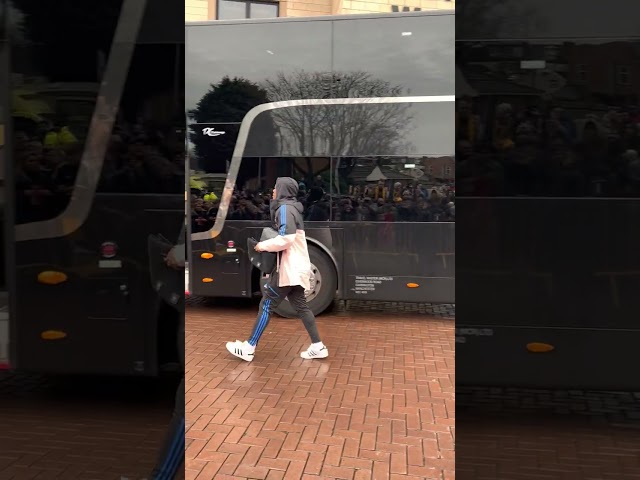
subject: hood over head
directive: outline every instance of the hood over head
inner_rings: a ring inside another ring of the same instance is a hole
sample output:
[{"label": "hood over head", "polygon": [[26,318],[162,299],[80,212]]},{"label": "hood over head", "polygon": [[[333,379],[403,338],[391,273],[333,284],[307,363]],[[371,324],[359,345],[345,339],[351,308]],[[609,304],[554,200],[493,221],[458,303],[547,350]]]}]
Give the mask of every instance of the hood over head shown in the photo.
[{"label": "hood over head", "polygon": [[302,214],[304,207],[297,199],[299,189],[298,182],[289,177],[279,177],[276,181],[275,187],[276,191],[276,199],[271,201],[270,209],[271,211],[271,218],[274,219],[275,212],[281,205],[285,204],[294,206]]},{"label": "hood over head", "polygon": [[299,188],[298,182],[296,182],[293,178],[287,177],[279,177],[276,181],[275,187],[277,194],[276,200],[296,200]]}]

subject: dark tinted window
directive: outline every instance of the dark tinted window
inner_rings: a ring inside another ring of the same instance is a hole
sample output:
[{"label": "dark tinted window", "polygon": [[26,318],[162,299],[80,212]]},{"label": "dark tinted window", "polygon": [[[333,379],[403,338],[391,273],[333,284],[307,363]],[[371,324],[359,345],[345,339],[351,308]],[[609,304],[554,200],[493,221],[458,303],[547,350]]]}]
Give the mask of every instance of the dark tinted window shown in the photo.
[{"label": "dark tinted window", "polygon": [[[264,221],[270,220],[269,206],[273,188],[278,177],[287,175],[299,181],[299,199],[305,207],[305,221],[327,221],[330,217],[329,189],[331,172],[331,159],[322,157],[301,157],[297,158],[267,157],[243,158],[232,199],[227,216],[227,220]],[[205,231],[212,227],[216,217],[221,195],[222,175],[192,175],[192,179],[200,182],[198,190],[192,189],[191,194],[192,216],[192,228],[194,232]]]},{"label": "dark tinted window", "polygon": [[[338,206],[337,197],[346,194],[335,185],[343,183],[348,190],[361,186],[329,168],[331,163],[370,157],[381,158],[384,167],[394,170],[398,165],[389,158],[419,158],[416,167],[421,167],[425,158],[453,158],[455,142],[452,126],[454,122],[454,103],[440,97],[454,94],[453,15],[430,15],[377,19],[358,19],[330,21],[278,22],[262,24],[229,24],[188,27],[186,98],[191,123],[189,127],[192,164],[207,172],[226,172],[234,150],[243,156],[235,194],[242,196],[244,191],[265,190],[270,195],[275,177],[252,184],[250,178],[256,177],[260,159],[268,158],[275,162],[277,175],[289,175],[300,180],[307,190],[306,202],[323,208],[309,209],[317,221],[340,218],[338,213],[330,213]],[[248,112],[256,107],[247,136],[239,136],[239,127]],[[401,96],[438,96],[438,101],[429,102],[393,101]],[[413,176],[398,174],[406,183],[403,188],[417,189]],[[234,55],[211,45],[234,44]],[[345,104],[328,104],[332,99],[351,99]],[[296,105],[295,100],[314,100],[309,105]],[[259,109],[260,104],[277,103],[263,109]]]},{"label": "dark tinted window", "polygon": [[[454,122],[454,102],[416,103],[394,103],[382,104],[368,103],[345,105],[322,105],[321,99],[318,105],[280,108],[268,111],[259,115],[251,128],[245,150],[247,156],[271,155],[288,156],[355,156],[420,154],[429,155],[451,155],[454,148],[454,132],[451,126]],[[369,83],[375,80],[362,80]]]},{"label": "dark tinted window", "polygon": [[409,16],[390,18],[347,20],[334,22],[334,44],[333,65],[334,71],[337,76],[335,97],[367,96],[361,92],[360,84],[353,79],[364,73],[370,81],[383,82],[389,91],[383,96],[414,95],[454,95],[454,45],[455,41],[454,14],[413,17]]},{"label": "dark tinted window", "polygon": [[[23,28],[17,32],[12,54],[11,113],[15,140],[14,151],[16,170],[16,224],[52,219],[62,213],[68,205],[86,148],[91,122],[104,73],[107,67],[122,1],[101,2],[94,10],[74,10],[70,4],[37,4],[33,2],[15,2],[15,8],[24,17]],[[116,120],[111,132],[98,189],[108,192],[181,192],[184,184],[183,106],[181,98],[182,58],[183,50],[176,32],[164,29],[156,9],[149,8],[145,13],[131,62],[118,59],[125,71],[126,79]],[[171,12],[175,12],[176,1],[165,5]],[[174,78],[177,82],[162,82]]]},{"label": "dark tinted window", "polygon": [[331,220],[340,221],[393,222],[444,222],[455,221],[455,180],[454,159],[450,156],[411,156],[405,157],[335,158],[334,163],[335,180],[331,182]]},{"label": "dark tinted window", "polygon": [[184,190],[184,111],[182,91],[183,68],[181,64],[184,49],[182,45],[169,43],[163,44],[151,43],[137,45],[132,59],[124,89],[118,117],[104,161],[103,172],[97,191],[107,193],[156,193],[181,194]]},{"label": "dark tinted window", "polygon": [[[186,86],[186,106],[189,111],[197,110],[199,121],[218,122],[240,121],[253,106],[266,102],[265,81],[282,75],[289,76],[308,71],[327,72],[331,71],[331,22],[277,22],[261,24],[242,24],[196,25],[187,27]],[[231,80],[223,82],[226,77]]]},{"label": "dark tinted window", "polygon": [[240,124],[235,122],[227,123],[201,123],[189,122],[188,125],[189,136],[190,162],[191,169],[207,173],[226,174],[235,146],[239,130]]},{"label": "dark tinted window", "polygon": [[[502,17],[491,23],[492,8],[468,15],[466,28],[456,28],[467,38],[485,38],[489,40],[461,41],[457,46],[457,188],[463,216],[457,230],[458,279],[461,306],[470,306],[457,316],[460,324],[486,325],[489,318],[494,325],[525,326],[568,326],[584,328],[634,328],[638,301],[636,290],[640,260],[636,246],[640,238],[635,227],[639,199],[638,117],[638,23],[629,2],[578,2],[571,0],[559,2],[501,2]],[[546,381],[530,372],[517,381],[527,385]],[[527,15],[509,15],[513,8],[529,8]],[[491,293],[500,291],[503,301],[496,302]],[[569,335],[565,341],[572,342],[578,337]],[[609,345],[615,349],[615,335]],[[457,20],[463,20],[459,7]]]},{"label": "dark tinted window", "polygon": [[[6,137],[6,126],[10,109],[8,105],[9,97],[5,94],[0,95],[0,189],[0,195],[4,195],[5,169],[5,165],[4,163],[6,155],[5,145]],[[7,75],[9,71],[8,58],[8,51],[7,44],[4,40],[4,31],[0,31],[0,87],[5,93],[8,80]]]},{"label": "dark tinted window", "polygon": [[[581,0],[506,0],[498,2],[488,2],[464,0],[456,3],[456,38],[461,39],[552,39],[581,39],[590,38],[635,37],[640,36],[640,25],[636,20],[640,7],[625,0],[615,0],[607,2],[585,2]],[[575,21],[579,14],[580,21]],[[630,13],[635,8],[635,14]]]},{"label": "dark tinted window", "polygon": [[640,119],[638,82],[632,80],[640,75],[638,67],[640,41],[633,40],[585,40],[559,40],[483,42],[462,42],[458,47],[456,59],[459,63],[457,88],[460,96],[457,105],[457,152],[460,195],[483,196],[636,197],[640,197]]},{"label": "dark tinted window", "polygon": [[[185,91],[189,119],[192,124],[188,130],[193,159],[206,171],[226,172],[226,163],[231,160],[238,125],[253,107],[275,100],[267,92],[267,81],[276,82],[282,79],[296,78],[308,72],[331,72],[331,26],[330,22],[285,22],[273,24],[191,26],[187,28],[186,84]],[[271,146],[258,152],[258,156],[277,155],[278,151],[274,147],[273,132],[263,141]],[[227,133],[216,137],[202,136],[202,129],[216,124]],[[320,87],[330,89],[330,82],[325,81]],[[234,45],[232,53],[222,45]]]},{"label": "dark tinted window", "polygon": [[69,202],[86,141],[87,133],[100,85],[101,77],[111,46],[122,2],[102,2],[91,12],[87,9],[72,12],[72,4],[37,4],[33,2],[16,2],[15,9],[25,21],[22,29],[13,33],[24,40],[12,44],[11,88],[15,167],[16,223],[26,223],[54,218],[63,212]]}]

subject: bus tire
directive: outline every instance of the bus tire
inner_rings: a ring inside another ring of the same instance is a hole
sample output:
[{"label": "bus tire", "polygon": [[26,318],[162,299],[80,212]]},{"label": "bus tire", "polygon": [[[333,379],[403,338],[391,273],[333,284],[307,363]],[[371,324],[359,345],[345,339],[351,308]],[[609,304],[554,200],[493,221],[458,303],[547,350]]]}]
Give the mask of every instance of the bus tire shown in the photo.
[{"label": "bus tire", "polygon": [[[309,295],[308,304],[315,316],[319,315],[326,311],[333,305],[338,285],[338,281],[336,269],[331,259],[319,249],[309,245],[309,254],[314,274],[314,278],[312,278],[312,290]],[[275,311],[278,315],[287,318],[297,318],[297,313],[288,301],[284,300]]]}]

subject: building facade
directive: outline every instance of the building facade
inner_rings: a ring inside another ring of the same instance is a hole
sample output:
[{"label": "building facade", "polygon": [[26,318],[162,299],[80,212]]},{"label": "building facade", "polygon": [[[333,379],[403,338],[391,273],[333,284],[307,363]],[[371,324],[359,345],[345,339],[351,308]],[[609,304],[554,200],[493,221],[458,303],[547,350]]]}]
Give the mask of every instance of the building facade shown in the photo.
[{"label": "building facade", "polygon": [[333,15],[383,13],[428,10],[451,10],[455,8],[455,0],[283,0],[279,1],[229,0],[185,0],[185,21],[189,22],[193,21],[222,20],[249,18],[302,17],[325,15]]}]

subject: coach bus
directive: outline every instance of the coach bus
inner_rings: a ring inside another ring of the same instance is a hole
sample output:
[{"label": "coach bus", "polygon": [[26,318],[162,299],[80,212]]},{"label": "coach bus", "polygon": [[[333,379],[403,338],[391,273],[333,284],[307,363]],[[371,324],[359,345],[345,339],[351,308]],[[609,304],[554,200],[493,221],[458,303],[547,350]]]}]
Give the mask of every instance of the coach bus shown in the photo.
[{"label": "coach bus", "polygon": [[[246,252],[247,238],[259,236],[263,227],[269,224],[269,199],[277,176],[291,176],[299,182],[299,199],[305,206],[305,223],[312,265],[312,283],[307,295],[310,307],[317,315],[329,308],[336,298],[409,302],[454,303],[455,260],[454,239],[455,224],[454,141],[454,13],[419,12],[387,15],[203,22],[187,23],[185,99],[192,168],[227,176],[224,188],[209,201],[194,193],[192,197],[189,291],[197,296],[250,298],[260,294],[260,273],[250,265]],[[294,313],[286,301],[277,312],[286,317]]]},{"label": "coach bus", "polygon": [[[68,4],[35,4],[31,2],[13,2],[13,18],[3,17],[0,76],[2,121],[7,129],[0,153],[3,157],[2,228],[4,234],[1,307],[0,351],[3,367],[25,371],[76,374],[157,375],[163,366],[179,362],[176,340],[177,313],[161,301],[152,285],[147,240],[152,233],[176,240],[185,220],[184,74],[184,29],[174,19],[183,17],[183,2],[155,2],[115,0],[79,8]],[[5,28],[12,19],[21,23]],[[2,13],[7,11],[7,2],[3,0]]]},{"label": "coach bus", "polygon": [[[640,294],[640,163],[638,54],[640,27],[632,16],[624,16],[626,3],[522,1],[501,2],[499,8],[479,6],[484,2],[465,2],[457,7],[456,83],[457,93],[457,188],[459,223],[457,233],[458,272],[456,367],[458,384],[479,385],[637,390],[640,382],[626,367],[638,364]],[[580,21],[576,23],[574,12],[580,11]]]}]

